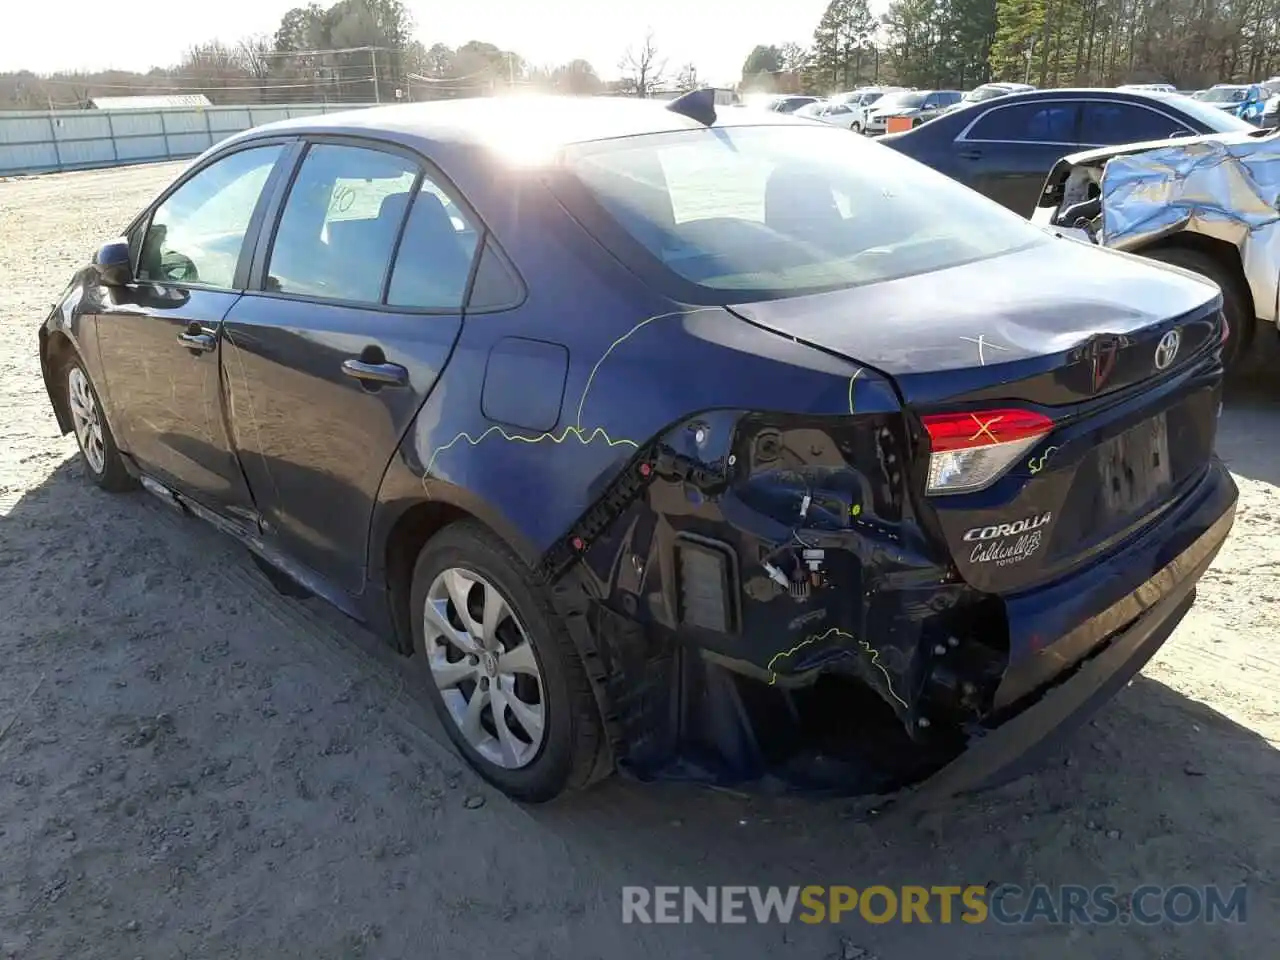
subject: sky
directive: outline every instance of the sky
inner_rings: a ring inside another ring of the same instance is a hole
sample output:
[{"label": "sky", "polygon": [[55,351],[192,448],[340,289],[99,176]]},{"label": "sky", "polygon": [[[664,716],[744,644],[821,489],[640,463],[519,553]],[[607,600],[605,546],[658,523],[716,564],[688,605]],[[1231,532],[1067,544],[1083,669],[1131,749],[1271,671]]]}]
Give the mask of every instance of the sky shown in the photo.
[{"label": "sky", "polygon": [[[640,44],[649,29],[672,74],[685,62],[694,62],[703,81],[719,85],[737,80],[747,54],[758,43],[808,42],[828,0],[642,0],[634,5],[611,0],[405,0],[416,23],[417,38],[427,45],[440,41],[454,48],[474,38],[517,52],[536,65],[553,65],[580,57],[589,60],[603,78],[617,77],[619,62],[628,46]],[[208,3],[176,4],[171,0],[125,0],[122,5],[105,7],[100,0],[45,0],[25,6],[23,15],[0,31],[0,72],[25,69],[41,73],[112,68],[140,70],[175,64],[190,46],[215,39],[233,42],[247,35],[273,33],[285,11],[305,0],[214,0]]]}]

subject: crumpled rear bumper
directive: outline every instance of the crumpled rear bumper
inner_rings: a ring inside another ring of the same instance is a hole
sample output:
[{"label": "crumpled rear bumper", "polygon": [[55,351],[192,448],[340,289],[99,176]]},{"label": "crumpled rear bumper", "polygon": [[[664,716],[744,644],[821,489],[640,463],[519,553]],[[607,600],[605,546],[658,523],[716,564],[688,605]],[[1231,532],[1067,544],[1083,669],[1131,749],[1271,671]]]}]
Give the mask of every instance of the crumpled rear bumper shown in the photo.
[{"label": "crumpled rear bumper", "polygon": [[1097,616],[1127,623],[1111,639],[1045,691],[1028,706],[974,739],[962,754],[896,802],[898,811],[922,811],[959,794],[985,790],[1006,783],[1036,768],[1048,752],[1081,725],[1143,667],[1172,633],[1194,601],[1196,584],[1217,555],[1233,524],[1235,509],[1234,497],[1228,509],[1195,541],[1137,589]]}]

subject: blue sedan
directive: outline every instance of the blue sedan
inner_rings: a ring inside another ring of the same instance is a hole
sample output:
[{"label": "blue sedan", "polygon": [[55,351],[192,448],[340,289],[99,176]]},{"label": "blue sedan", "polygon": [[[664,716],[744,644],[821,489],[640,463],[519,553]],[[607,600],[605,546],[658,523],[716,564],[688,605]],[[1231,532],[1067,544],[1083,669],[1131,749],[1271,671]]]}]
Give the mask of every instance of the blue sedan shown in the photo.
[{"label": "blue sedan", "polygon": [[1077,723],[1143,665],[1175,628],[1232,523],[1237,491],[1213,450],[1221,387],[1222,300],[1216,287],[1189,274],[1055,237],[900,153],[819,123],[717,107],[708,90],[665,104],[637,100],[512,98],[389,107],[287,121],[239,134],[203,155],[72,278],[38,331],[43,377],[60,429],[76,435],[88,477],[106,492],[142,488],[242,541],[281,591],[323,597],[397,647],[461,755],[510,796],[541,802],[613,772],[877,793],[926,778],[941,797],[1011,776],[1021,755]]}]

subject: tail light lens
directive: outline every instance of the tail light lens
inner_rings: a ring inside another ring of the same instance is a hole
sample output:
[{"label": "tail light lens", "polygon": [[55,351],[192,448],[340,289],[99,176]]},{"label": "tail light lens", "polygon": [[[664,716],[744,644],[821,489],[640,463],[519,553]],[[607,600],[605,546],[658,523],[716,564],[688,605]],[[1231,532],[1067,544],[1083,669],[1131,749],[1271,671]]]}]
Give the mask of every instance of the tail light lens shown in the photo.
[{"label": "tail light lens", "polygon": [[935,414],[922,417],[929,436],[931,449],[926,493],[933,495],[973,492],[987,487],[1008,471],[1018,459],[1053,430],[1053,420],[1041,414],[1020,409],[998,409],[976,412]]}]

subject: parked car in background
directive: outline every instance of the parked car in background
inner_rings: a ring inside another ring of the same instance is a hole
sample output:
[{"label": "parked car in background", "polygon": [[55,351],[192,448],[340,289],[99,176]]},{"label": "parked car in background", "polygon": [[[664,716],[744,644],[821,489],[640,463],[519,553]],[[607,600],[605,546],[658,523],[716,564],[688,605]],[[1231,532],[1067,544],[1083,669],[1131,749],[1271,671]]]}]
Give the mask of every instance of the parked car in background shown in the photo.
[{"label": "parked car in background", "polygon": [[1062,156],[1092,146],[1107,146],[1207,133],[1253,130],[1247,122],[1206,104],[1176,95],[1134,90],[1081,89],[1077,90],[1045,90],[1008,96],[953,111],[920,128],[882,138],[883,142],[945,173],[1025,216],[1031,215],[1047,174]]},{"label": "parked car in background", "polygon": [[783,95],[775,97],[765,105],[765,109],[779,113],[793,113],[802,107],[821,101],[821,97],[805,95]]},{"label": "parked car in background", "polygon": [[1136,84],[1125,84],[1119,86],[1115,89],[1133,91],[1140,91],[1171,94],[1177,92],[1174,85],[1166,83],[1140,83]]},{"label": "parked car in background", "polygon": [[1280,126],[1280,93],[1273,93],[1267,99],[1260,118],[1257,125],[1266,129],[1275,129]]},{"label": "parked car in background", "polygon": [[810,103],[803,105],[791,113],[791,116],[807,119],[817,120],[821,119],[821,115],[829,108],[829,102],[824,99],[819,99]]},{"label": "parked car in background", "polygon": [[842,126],[859,133],[864,133],[866,129],[868,112],[888,94],[904,92],[907,88],[899,87],[868,87],[857,90],[834,95],[828,99],[828,108],[819,119],[837,126]]},{"label": "parked car in background", "polygon": [[1204,103],[1260,126],[1266,104],[1266,99],[1262,87],[1257,84],[1217,84],[1207,90],[1198,101]]},{"label": "parked car in background", "polygon": [[965,93],[959,102],[947,108],[944,112],[949,112],[975,103],[979,103],[1016,93],[1032,91],[1038,88],[1030,84],[1007,82],[991,82],[979,86]]},{"label": "parked car in background", "polygon": [[1280,191],[1275,178],[1262,171],[1280,164],[1280,140],[1255,130],[1086,151],[1065,157],[1056,164],[1046,180],[1032,221],[1090,242],[1138,254],[1188,269],[1212,280],[1222,290],[1228,333],[1222,356],[1229,371],[1246,365],[1258,355],[1250,349],[1261,330],[1276,335],[1280,270],[1280,225],[1274,213],[1280,206]]},{"label": "parked car in background", "polygon": [[885,134],[889,118],[904,118],[909,120],[914,128],[938,116],[948,107],[959,102],[963,95],[959,90],[912,90],[886,94],[868,108],[863,132],[875,136]]},{"label": "parked car in background", "polygon": [[39,326],[39,362],[59,429],[77,437],[85,479],[108,491],[144,489],[242,542],[284,590],[323,597],[413,658],[406,675],[468,763],[509,796],[537,802],[592,784],[620,766],[633,774],[879,794],[917,781],[938,800],[1014,776],[1024,755],[1080,724],[1153,656],[1193,604],[1196,584],[1230,532],[1238,491],[1213,449],[1221,391],[1221,293],[1202,278],[1056,237],[895,152],[814,122],[715,105],[709,89],[675,99],[492,97],[350,111],[268,124],[213,146],[77,271]]}]

